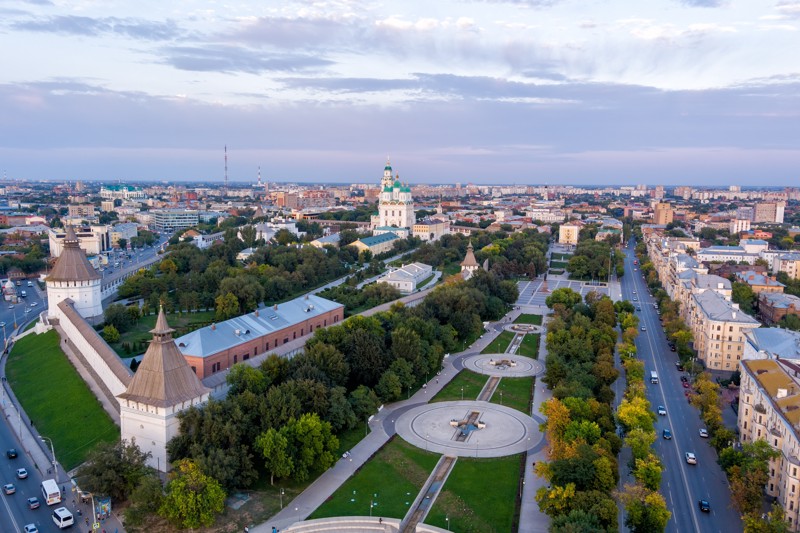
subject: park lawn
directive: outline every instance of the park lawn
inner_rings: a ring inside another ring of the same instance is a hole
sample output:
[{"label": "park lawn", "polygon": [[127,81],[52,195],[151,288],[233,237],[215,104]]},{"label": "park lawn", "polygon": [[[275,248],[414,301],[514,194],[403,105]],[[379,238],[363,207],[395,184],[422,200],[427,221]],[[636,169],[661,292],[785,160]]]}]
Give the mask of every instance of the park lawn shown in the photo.
[{"label": "park lawn", "polygon": [[[60,339],[55,330],[39,335],[31,334],[19,340],[14,346],[9,356],[6,368],[8,381],[26,413],[35,426],[37,433],[52,439],[57,458],[68,471],[83,463],[90,451],[100,442],[114,442],[120,438],[119,429],[105,411],[60,348]],[[47,465],[39,465],[39,469],[45,469]]]},{"label": "park lawn", "polygon": [[[157,313],[143,317],[127,331],[121,334],[119,342],[109,344],[121,358],[127,358],[145,353],[146,347],[133,350],[132,353],[126,353],[123,349],[123,343],[127,342],[132,345],[143,342],[148,343],[152,340],[153,334],[149,332],[154,328],[157,317]],[[193,330],[207,325],[214,321],[215,311],[201,311],[190,313],[175,313],[166,315],[167,321],[170,327],[176,330],[172,337],[177,338],[188,333]]]},{"label": "park lawn", "polygon": [[514,332],[507,331],[503,331],[480,353],[485,354],[500,354],[505,353],[515,336]]},{"label": "park lawn", "polygon": [[[532,389],[534,381],[534,377],[528,377],[510,378],[506,377],[501,379],[491,399],[491,403],[507,406],[515,409],[527,415],[530,415],[530,403],[532,395]],[[503,393],[501,398],[500,392]]]},{"label": "park lawn", "polygon": [[508,457],[487,459],[459,458],[455,465],[434,505],[424,523],[462,533],[504,533],[512,531],[515,509],[515,504],[518,492],[520,468],[520,455],[513,455]]},{"label": "park lawn", "polygon": [[573,255],[574,254],[559,253],[552,253],[551,256],[551,260],[562,260],[560,261],[569,260]]},{"label": "park lawn", "polygon": [[561,261],[551,261],[550,266],[550,268],[566,268],[567,264],[567,262]]},{"label": "park lawn", "polygon": [[321,506],[312,513],[309,519],[313,519],[338,516],[366,516],[370,514],[370,502],[377,503],[372,510],[373,516],[388,517],[402,519],[405,515],[440,458],[439,454],[424,451],[395,436],[385,445],[349,479]]},{"label": "park lawn", "polygon": [[564,274],[565,270],[566,269],[550,269],[549,272],[549,274],[558,275]]},{"label": "park lawn", "polygon": [[431,275],[423,280],[419,283],[417,285],[418,289],[424,287],[434,278],[435,274],[431,274]]},{"label": "park lawn", "polygon": [[461,267],[460,262],[453,262],[444,266],[443,270],[443,277],[455,275],[461,272]]},{"label": "park lawn", "polygon": [[517,354],[523,356],[538,359],[539,351],[540,334],[531,334],[529,333],[524,336],[517,350]]},{"label": "park lawn", "polygon": [[457,401],[462,399],[462,386],[463,388],[463,399],[470,400],[475,400],[487,382],[488,377],[468,370],[461,370],[430,402],[453,401]]},{"label": "park lawn", "polygon": [[542,315],[534,314],[520,314],[514,321],[515,324],[519,323],[523,324],[542,325]]},{"label": "park lawn", "polygon": [[361,420],[354,428],[343,431],[337,435],[339,442],[338,456],[340,456],[346,451],[351,449],[366,436],[366,421]]}]

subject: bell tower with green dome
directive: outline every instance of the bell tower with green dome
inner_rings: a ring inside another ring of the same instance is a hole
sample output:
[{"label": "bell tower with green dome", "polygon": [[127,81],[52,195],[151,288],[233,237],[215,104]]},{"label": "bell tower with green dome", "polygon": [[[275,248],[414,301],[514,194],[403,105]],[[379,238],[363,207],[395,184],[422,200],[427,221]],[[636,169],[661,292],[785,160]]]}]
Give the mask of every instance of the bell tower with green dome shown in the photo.
[{"label": "bell tower with green dome", "polygon": [[406,228],[411,231],[415,222],[414,205],[410,187],[406,184],[401,183],[399,175],[392,177],[392,169],[388,157],[381,182],[381,190],[379,198],[378,213],[377,220],[373,221],[373,229]]}]

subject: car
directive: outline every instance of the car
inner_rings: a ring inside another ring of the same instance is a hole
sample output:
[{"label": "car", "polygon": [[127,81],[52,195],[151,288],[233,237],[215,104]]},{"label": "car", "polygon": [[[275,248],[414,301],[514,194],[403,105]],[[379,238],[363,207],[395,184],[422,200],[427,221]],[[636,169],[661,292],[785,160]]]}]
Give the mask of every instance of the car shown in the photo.
[{"label": "car", "polygon": [[683,374],[680,378],[681,381],[685,383],[688,382],[688,377],[684,375]]},{"label": "car", "polygon": [[10,449],[8,449],[6,453],[8,459],[13,459],[17,458],[18,454],[16,449],[12,448]]},{"label": "car", "polygon": [[31,523],[24,526],[24,530],[23,528],[24,533],[38,533],[39,530],[35,524]]},{"label": "car", "polygon": [[657,411],[658,415],[666,416],[667,413],[665,407],[661,405],[660,404],[657,408]]},{"label": "car", "polygon": [[3,486],[3,490],[6,495],[10,495],[15,493],[16,489],[14,485],[12,484],[6,484]]},{"label": "car", "polygon": [[639,311],[640,311],[643,309],[639,306],[637,306],[636,310]]},{"label": "car", "polygon": [[29,308],[25,308],[24,312],[25,314],[29,314],[31,311],[31,309]]},{"label": "car", "polygon": [[27,284],[28,287],[33,287],[33,283],[30,281],[28,281]]},{"label": "car", "polygon": [[637,292],[635,289],[633,290],[632,291],[633,294],[637,294]]},{"label": "car", "polygon": [[672,439],[672,435],[670,430],[665,428],[662,432],[662,435],[665,440],[670,440]]},{"label": "car", "polygon": [[17,469],[16,474],[18,479],[25,479],[28,477],[28,473],[26,469],[24,468],[19,468],[21,469]]},{"label": "car", "polygon": [[682,384],[683,388],[689,388],[689,384],[688,381],[682,381]]},{"label": "car", "polygon": [[38,302],[32,302],[30,305],[30,307],[34,307],[38,305]]},{"label": "car", "polygon": [[684,367],[682,363],[679,361],[675,363],[678,371],[684,371]]},{"label": "car", "polygon": [[13,305],[9,305],[8,308],[10,310],[15,308],[15,306]]},{"label": "car", "polygon": [[689,464],[695,465],[697,464],[697,460],[695,454],[691,452],[686,452],[685,455],[686,462]]},{"label": "car", "polygon": [[703,499],[702,499],[698,501],[698,503],[699,507],[702,512],[710,512],[710,505],[708,501]]},{"label": "car", "polygon": [[702,438],[708,438],[709,436],[708,430],[704,428],[700,428],[699,433]]},{"label": "car", "polygon": [[37,497],[31,497],[27,499],[27,504],[30,510],[36,509],[40,507],[40,503]]},{"label": "car", "polygon": [[633,301],[638,301],[638,298],[634,296],[633,299]]},{"label": "car", "polygon": [[641,326],[641,331],[646,331],[646,327],[645,326]]},{"label": "car", "polygon": [[0,327],[4,327],[6,326],[6,322],[2,321],[0,321]]},{"label": "car", "polygon": [[676,347],[675,345],[671,345],[670,347],[670,351],[674,352],[676,351]]}]

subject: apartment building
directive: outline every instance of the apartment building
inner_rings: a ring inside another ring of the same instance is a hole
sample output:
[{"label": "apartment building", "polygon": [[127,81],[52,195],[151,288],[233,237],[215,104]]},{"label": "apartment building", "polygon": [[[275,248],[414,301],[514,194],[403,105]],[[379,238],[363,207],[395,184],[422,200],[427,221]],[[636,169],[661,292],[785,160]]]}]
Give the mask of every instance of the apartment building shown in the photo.
[{"label": "apartment building", "polygon": [[764,292],[783,293],[785,285],[779,282],[773,277],[751,270],[736,272],[736,280],[741,283],[745,283],[750,286],[754,293],[758,294]]},{"label": "apartment building", "polygon": [[435,241],[441,238],[442,236],[450,233],[450,221],[436,218],[425,218],[425,219],[418,221],[413,225],[412,230],[413,236],[419,238],[423,241]]},{"label": "apartment building", "polygon": [[561,225],[559,229],[559,243],[576,246],[578,242],[578,236],[583,224],[577,221],[574,221],[569,223]]},{"label": "apartment building", "polygon": [[759,313],[765,324],[772,325],[779,323],[784,317],[791,314],[796,316],[800,316],[800,298],[793,295],[781,293],[771,293],[765,292],[760,294],[759,293],[758,306]]},{"label": "apartment building", "polygon": [[737,422],[741,441],[748,442],[763,440],[780,453],[779,457],[769,461],[769,476],[765,489],[768,495],[774,497],[784,509],[787,523],[792,531],[798,531],[800,508],[800,440],[798,436],[798,425],[800,421],[800,365],[783,359],[743,360],[740,365],[741,375],[741,387]]},{"label": "apartment building", "polygon": [[669,203],[664,203],[660,202],[655,204],[654,209],[653,219],[655,224],[661,225],[665,225],[673,222],[674,212]]},{"label": "apartment building", "polygon": [[754,207],[753,222],[776,223],[782,224],[784,220],[784,212],[786,203],[781,201],[776,202],[769,202],[757,203]]},{"label": "apartment building", "polygon": [[[78,240],[79,246],[88,255],[96,255],[107,250],[111,247],[109,226],[103,225],[93,225],[86,227],[75,227],[74,230]],[[48,232],[50,252],[51,257],[59,257],[64,247],[64,240],[66,236],[66,231],[60,228],[52,229]]]},{"label": "apartment building", "polygon": [[68,217],[87,218],[93,218],[95,215],[95,206],[92,204],[81,204],[77,205],[68,205]]},{"label": "apartment building", "polygon": [[781,271],[786,272],[790,279],[796,279],[800,278],[800,253],[785,253],[778,255],[776,263],[773,272],[779,272]]},{"label": "apartment building", "polygon": [[689,320],[687,325],[691,328],[694,339],[694,347],[700,359],[709,370],[735,371],[744,353],[745,332],[761,326],[759,322],[739,309],[737,305],[718,292],[710,289],[697,294],[692,294],[689,299],[687,312]]}]

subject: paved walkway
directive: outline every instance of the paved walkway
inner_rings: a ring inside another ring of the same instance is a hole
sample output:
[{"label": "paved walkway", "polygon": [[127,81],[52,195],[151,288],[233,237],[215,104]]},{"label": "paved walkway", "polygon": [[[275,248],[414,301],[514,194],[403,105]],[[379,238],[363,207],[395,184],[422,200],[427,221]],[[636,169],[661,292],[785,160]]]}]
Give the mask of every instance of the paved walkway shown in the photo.
[{"label": "paved walkway", "polygon": [[[547,481],[534,473],[534,467],[537,461],[548,461],[545,438],[528,452],[523,483],[518,533],[545,533],[549,531],[550,517],[540,511],[535,498],[536,492],[540,487],[547,486]],[[537,378],[534,390],[531,415],[534,420],[540,423],[545,421],[540,412],[540,408],[543,403],[552,398],[552,394],[543,381]],[[547,316],[549,309],[544,305],[532,306],[523,306],[520,307],[520,313],[528,313],[539,314],[543,316],[543,325],[546,329]],[[540,341],[538,362],[544,367],[547,352],[546,348],[545,335],[543,334]]]},{"label": "paved walkway", "polygon": [[[273,527],[282,530],[307,517],[322,504],[351,476],[395,434],[395,420],[406,411],[428,403],[462,368],[461,360],[463,356],[476,355],[493,341],[499,333],[495,328],[507,322],[503,320],[487,325],[487,332],[465,351],[445,357],[443,361],[443,369],[409,399],[384,406],[369,422],[370,433],[351,450],[349,457],[340,459],[332,468],[325,472],[302,493],[293,500],[280,512],[262,524],[249,528],[252,533],[271,533]],[[541,313],[540,309],[528,306],[516,309],[509,314],[512,321],[521,313],[527,312]],[[538,423],[543,420],[539,417],[533,417]],[[538,447],[544,447],[542,441]]]}]

